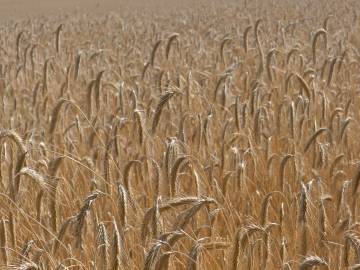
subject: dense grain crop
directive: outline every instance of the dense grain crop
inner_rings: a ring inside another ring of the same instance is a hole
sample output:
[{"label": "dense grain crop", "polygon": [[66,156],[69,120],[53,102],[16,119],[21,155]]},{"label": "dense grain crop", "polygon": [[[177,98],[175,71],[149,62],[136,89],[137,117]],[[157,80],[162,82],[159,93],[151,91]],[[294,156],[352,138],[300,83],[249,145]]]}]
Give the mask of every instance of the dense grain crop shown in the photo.
[{"label": "dense grain crop", "polygon": [[360,269],[359,187],[360,183],[360,51],[359,1],[262,1],[196,4],[176,9],[166,8],[125,11],[103,15],[75,13],[3,22],[0,27],[0,262],[2,269],[159,269]]}]

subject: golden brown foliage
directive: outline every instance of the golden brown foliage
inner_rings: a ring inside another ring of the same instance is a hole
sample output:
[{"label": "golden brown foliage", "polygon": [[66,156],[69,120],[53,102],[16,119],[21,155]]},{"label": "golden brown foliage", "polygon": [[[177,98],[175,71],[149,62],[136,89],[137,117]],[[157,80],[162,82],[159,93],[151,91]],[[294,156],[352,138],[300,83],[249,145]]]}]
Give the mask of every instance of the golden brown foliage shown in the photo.
[{"label": "golden brown foliage", "polygon": [[0,264],[5,269],[232,269],[359,269],[360,261],[359,191],[360,179],[360,145],[357,137],[360,131],[360,68],[358,1],[242,1],[211,3],[176,10],[166,9],[147,13],[130,11],[95,16],[75,13],[3,23],[0,32]]}]

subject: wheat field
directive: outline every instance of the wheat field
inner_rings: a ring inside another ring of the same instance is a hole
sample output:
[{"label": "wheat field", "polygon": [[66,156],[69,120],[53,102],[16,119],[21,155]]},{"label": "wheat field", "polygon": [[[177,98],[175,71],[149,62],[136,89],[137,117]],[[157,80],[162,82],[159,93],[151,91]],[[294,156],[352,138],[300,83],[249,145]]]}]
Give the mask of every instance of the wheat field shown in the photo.
[{"label": "wheat field", "polygon": [[242,0],[238,1],[206,1],[172,7],[165,3],[140,5],[136,8],[94,14],[79,11],[4,20],[0,27],[0,268],[17,270],[38,269],[96,269],[100,270],[133,269],[155,270],[176,269],[229,269],[300,269],[360,269],[359,187],[360,183],[360,37],[359,2],[355,0],[334,1]]}]

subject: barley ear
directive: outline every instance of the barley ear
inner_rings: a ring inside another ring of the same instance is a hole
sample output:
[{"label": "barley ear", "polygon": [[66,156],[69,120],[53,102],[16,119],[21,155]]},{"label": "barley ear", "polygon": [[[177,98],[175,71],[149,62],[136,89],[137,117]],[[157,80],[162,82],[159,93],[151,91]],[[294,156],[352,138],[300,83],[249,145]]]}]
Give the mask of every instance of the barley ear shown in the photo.
[{"label": "barley ear", "polygon": [[317,61],[316,54],[316,47],[318,40],[321,37],[319,36],[323,36],[325,41],[325,45],[327,42],[327,31],[324,29],[319,29],[315,34],[313,38],[312,45],[313,62],[314,66],[315,65]]},{"label": "barley ear", "polygon": [[306,256],[302,261],[299,266],[299,270],[309,270],[317,266],[327,267],[326,268],[326,269],[330,269],[328,268],[328,264],[321,258],[317,256]]},{"label": "barley ear", "polygon": [[55,32],[55,42],[56,52],[59,53],[60,51],[60,44],[61,46],[60,42],[61,41],[60,38],[61,29],[62,30],[64,25],[62,24],[60,24],[57,28]]},{"label": "barley ear", "polygon": [[151,66],[154,66],[156,51],[157,51],[159,47],[162,42],[162,40],[160,40],[156,42],[154,46],[151,54],[150,61]]},{"label": "barley ear", "polygon": [[171,46],[171,45],[179,36],[179,34],[178,33],[174,33],[171,35],[170,36],[167,43],[166,50],[166,59],[170,58],[169,57]]},{"label": "barley ear", "polygon": [[6,224],[4,219],[1,219],[0,224],[0,256],[2,263],[6,266],[7,266],[8,260],[8,256],[7,249],[8,251],[7,235]]},{"label": "barley ear", "polygon": [[157,127],[159,123],[162,111],[164,107],[174,95],[176,93],[173,91],[168,91],[160,97],[160,99],[156,107],[155,112],[153,118],[152,126],[151,130],[152,134],[155,134]]},{"label": "barley ear", "polygon": [[103,223],[99,223],[97,226],[96,246],[98,258],[98,263],[99,269],[108,269],[108,249],[109,245],[108,238],[105,225]]}]

